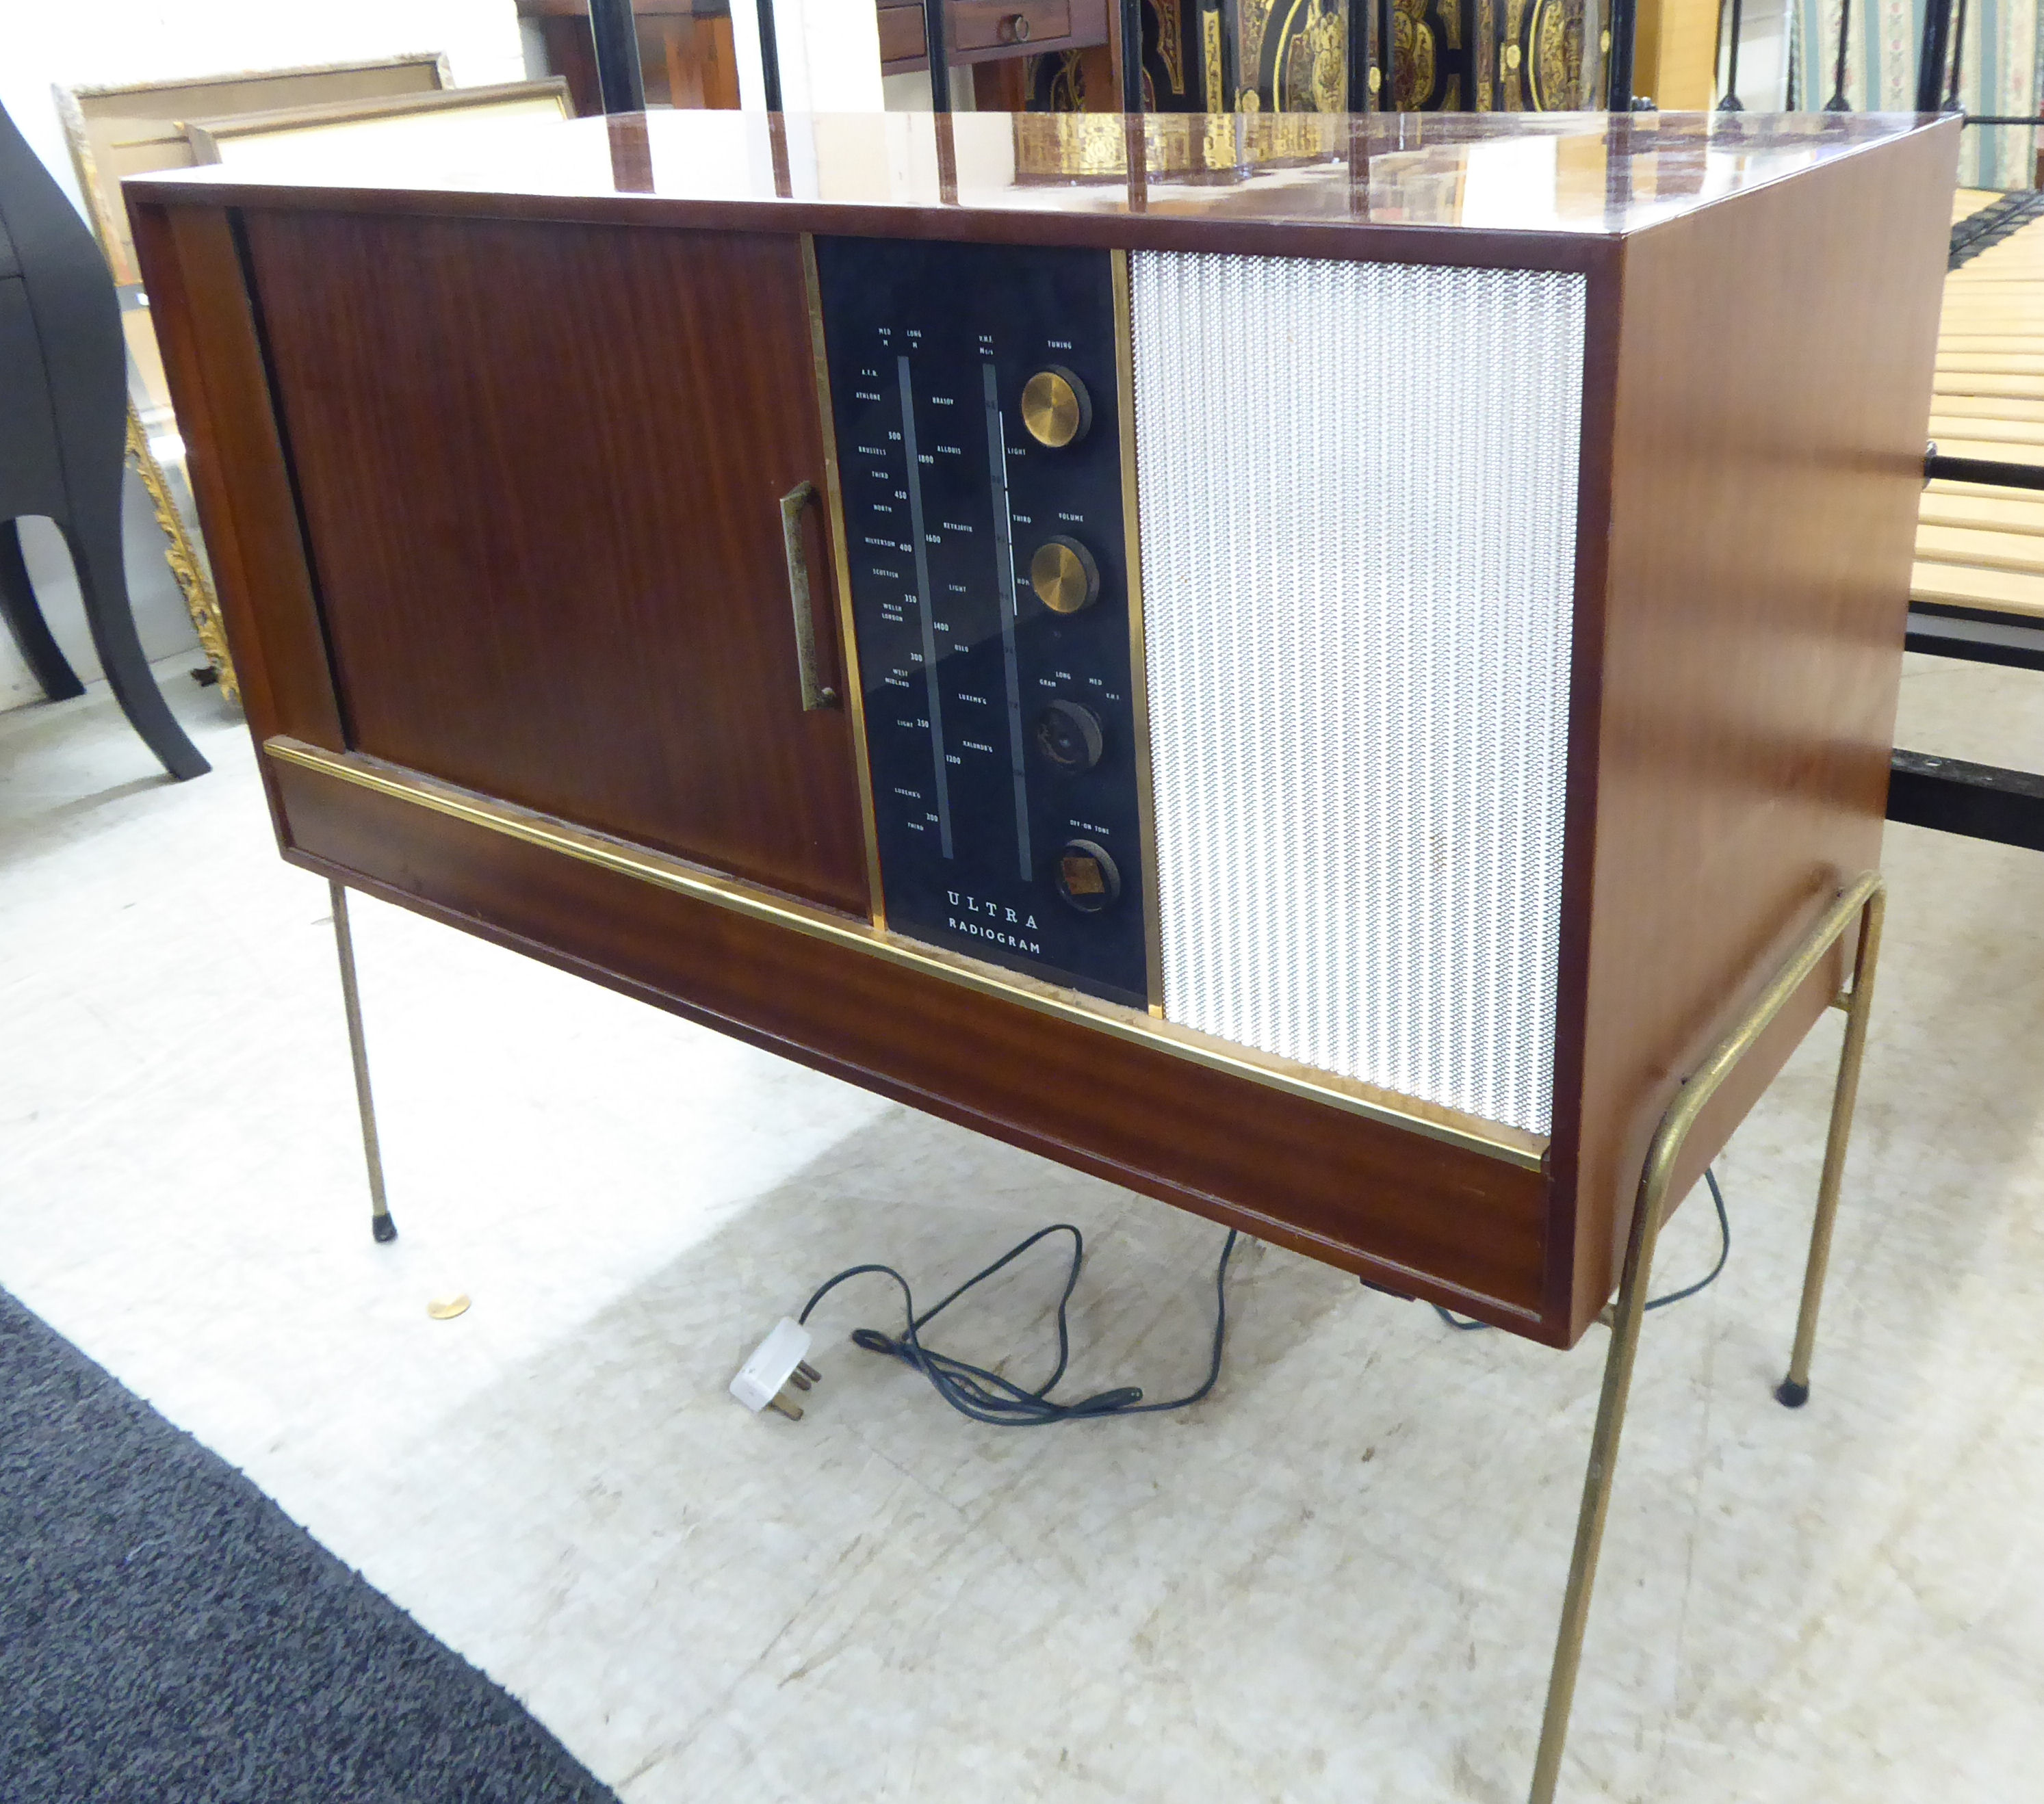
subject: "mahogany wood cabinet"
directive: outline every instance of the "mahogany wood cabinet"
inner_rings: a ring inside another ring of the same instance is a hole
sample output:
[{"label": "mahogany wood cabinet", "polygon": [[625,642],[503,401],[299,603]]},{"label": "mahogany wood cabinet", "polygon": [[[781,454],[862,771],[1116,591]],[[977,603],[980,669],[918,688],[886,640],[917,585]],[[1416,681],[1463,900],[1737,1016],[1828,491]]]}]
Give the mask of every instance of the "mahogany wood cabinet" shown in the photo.
[{"label": "mahogany wood cabinet", "polygon": [[[1865,117],[1466,119],[912,116],[805,119],[698,113],[540,126],[498,172],[417,171],[401,186],[187,171],[127,187],[281,850],[290,860],[882,1093],[1554,1345],[1571,1344],[1610,1295],[1648,1138],[1681,1080],[1843,885],[1877,861],[1958,127]],[[1838,988],[1835,962],[1751,1054],[1690,1142],[1692,1180]]]}]

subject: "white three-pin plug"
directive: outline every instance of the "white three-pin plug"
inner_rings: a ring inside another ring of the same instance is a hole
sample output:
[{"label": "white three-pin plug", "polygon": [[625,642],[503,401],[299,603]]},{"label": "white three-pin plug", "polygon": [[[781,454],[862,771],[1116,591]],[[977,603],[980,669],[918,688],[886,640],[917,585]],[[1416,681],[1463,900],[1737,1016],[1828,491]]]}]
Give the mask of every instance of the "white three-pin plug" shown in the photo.
[{"label": "white three-pin plug", "polygon": [[770,1407],[792,1421],[800,1421],[804,1412],[790,1393],[790,1388],[806,1391],[820,1379],[820,1373],[805,1360],[813,1342],[809,1331],[791,1318],[783,1318],[746,1361],[730,1384],[730,1393],[755,1414]]}]

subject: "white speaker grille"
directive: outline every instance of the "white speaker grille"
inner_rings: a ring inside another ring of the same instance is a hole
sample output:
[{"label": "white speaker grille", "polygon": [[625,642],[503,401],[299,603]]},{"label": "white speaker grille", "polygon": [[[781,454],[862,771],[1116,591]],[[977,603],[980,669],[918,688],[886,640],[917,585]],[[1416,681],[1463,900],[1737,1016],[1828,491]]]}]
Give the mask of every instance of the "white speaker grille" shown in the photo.
[{"label": "white speaker grille", "polygon": [[1170,1019],[1240,1043],[1528,1131],[1550,1130],[1585,300],[1580,275],[1141,252],[1131,258],[1141,543],[1165,1011]]}]

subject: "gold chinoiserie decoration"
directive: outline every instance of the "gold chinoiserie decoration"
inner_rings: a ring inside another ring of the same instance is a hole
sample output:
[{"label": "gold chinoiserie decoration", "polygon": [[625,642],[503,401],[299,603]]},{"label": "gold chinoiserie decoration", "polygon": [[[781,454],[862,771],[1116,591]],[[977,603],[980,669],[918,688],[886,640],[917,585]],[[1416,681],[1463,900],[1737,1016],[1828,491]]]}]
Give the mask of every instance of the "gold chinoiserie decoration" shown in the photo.
[{"label": "gold chinoiserie decoration", "polygon": [[179,586],[202,648],[217,676],[221,691],[231,702],[240,703],[238,681],[229,652],[217,597],[170,491],[163,470],[152,449],[132,400],[127,409],[127,455],[133,460],[148,493],[158,524],[167,539],[165,557]]},{"label": "gold chinoiserie decoration", "polygon": [[1021,412],[1024,426],[1032,438],[1047,448],[1062,449],[1082,438],[1090,423],[1090,401],[1083,382],[1067,370],[1052,368],[1038,371],[1025,383],[1021,398]]}]

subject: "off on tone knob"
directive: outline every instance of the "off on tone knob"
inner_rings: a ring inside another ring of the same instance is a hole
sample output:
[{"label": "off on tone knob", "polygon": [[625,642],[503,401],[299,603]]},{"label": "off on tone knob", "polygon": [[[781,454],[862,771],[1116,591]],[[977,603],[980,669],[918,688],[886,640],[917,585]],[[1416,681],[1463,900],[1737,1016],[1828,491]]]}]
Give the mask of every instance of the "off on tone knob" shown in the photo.
[{"label": "off on tone knob", "polygon": [[1020,398],[1023,424],[1032,438],[1047,448],[1062,449],[1083,439],[1091,425],[1093,411],[1086,386],[1078,376],[1063,367],[1053,366],[1038,371],[1026,382]]},{"label": "off on tone knob", "polygon": [[1081,914],[1097,915],[1112,906],[1120,893],[1121,883],[1115,861],[1105,850],[1091,839],[1074,839],[1061,847],[1055,872],[1055,887],[1062,900]]},{"label": "off on tone knob", "polygon": [[1033,731],[1034,743],[1047,762],[1060,774],[1076,775],[1094,768],[1104,753],[1104,735],[1101,722],[1093,711],[1076,702],[1060,698],[1052,701],[1037,716]]},{"label": "off on tone knob", "polygon": [[1101,580],[1097,563],[1087,548],[1076,539],[1057,535],[1046,540],[1033,554],[1029,570],[1032,586],[1045,606],[1058,614],[1070,615],[1080,612],[1098,599]]}]

